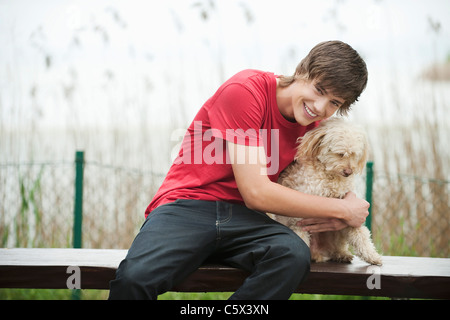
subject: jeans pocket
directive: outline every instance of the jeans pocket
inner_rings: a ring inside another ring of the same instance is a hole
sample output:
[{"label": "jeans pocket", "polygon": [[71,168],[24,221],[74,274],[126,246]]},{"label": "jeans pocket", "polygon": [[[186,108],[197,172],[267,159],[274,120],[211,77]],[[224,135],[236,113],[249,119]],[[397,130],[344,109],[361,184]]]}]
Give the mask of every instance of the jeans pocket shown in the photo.
[{"label": "jeans pocket", "polygon": [[158,214],[163,211],[164,207],[168,206],[173,205],[179,202],[182,199],[177,199],[177,200],[164,204],[161,205],[157,207],[148,214],[146,219],[144,222],[144,224],[148,221],[154,216]]}]

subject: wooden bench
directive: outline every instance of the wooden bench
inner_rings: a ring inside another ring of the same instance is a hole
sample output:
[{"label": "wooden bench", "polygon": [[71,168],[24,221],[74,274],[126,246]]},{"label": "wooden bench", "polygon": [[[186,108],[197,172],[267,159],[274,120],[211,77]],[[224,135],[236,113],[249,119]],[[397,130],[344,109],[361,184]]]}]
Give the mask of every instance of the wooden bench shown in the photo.
[{"label": "wooden bench", "polygon": [[[410,298],[423,298],[450,299],[450,259],[438,258],[404,257],[384,256],[384,266],[378,267],[369,265],[356,258],[351,264],[329,263],[313,263],[307,280],[299,286],[296,292],[300,293],[378,296]],[[116,270],[121,260],[125,257],[127,250],[104,249],[0,249],[0,288],[67,288],[67,281],[72,273],[67,271],[69,266],[76,266],[80,268],[82,289],[109,289],[109,281],[114,279]],[[187,292],[233,292],[242,284],[248,273],[238,269],[220,265],[204,265],[191,275],[182,283],[176,286],[172,291]],[[376,286],[372,289],[368,288],[368,282],[371,287]]]}]

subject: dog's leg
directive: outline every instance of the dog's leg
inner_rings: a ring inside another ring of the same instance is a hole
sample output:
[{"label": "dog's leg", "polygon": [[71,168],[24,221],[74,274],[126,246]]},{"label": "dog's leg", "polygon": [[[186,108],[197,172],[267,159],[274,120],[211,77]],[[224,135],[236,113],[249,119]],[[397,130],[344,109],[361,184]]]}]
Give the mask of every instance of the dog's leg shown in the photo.
[{"label": "dog's leg", "polygon": [[291,229],[306,243],[309,248],[310,246],[310,236],[309,232],[304,231],[301,227],[295,226],[291,226]]},{"label": "dog's leg", "polygon": [[348,228],[337,231],[332,232],[328,232],[327,238],[328,242],[327,244],[330,248],[330,257],[332,261],[344,263],[351,263],[353,258],[353,254],[349,250],[347,239]]},{"label": "dog's leg", "polygon": [[327,245],[327,235],[326,231],[321,233],[315,233],[311,234],[311,260],[315,262],[326,262],[330,260],[329,248]]},{"label": "dog's leg", "polygon": [[378,253],[371,239],[370,232],[367,227],[363,226],[358,228],[349,228],[348,235],[348,240],[350,244],[353,248],[356,255],[365,261],[371,264],[376,265],[382,265],[382,257]]}]

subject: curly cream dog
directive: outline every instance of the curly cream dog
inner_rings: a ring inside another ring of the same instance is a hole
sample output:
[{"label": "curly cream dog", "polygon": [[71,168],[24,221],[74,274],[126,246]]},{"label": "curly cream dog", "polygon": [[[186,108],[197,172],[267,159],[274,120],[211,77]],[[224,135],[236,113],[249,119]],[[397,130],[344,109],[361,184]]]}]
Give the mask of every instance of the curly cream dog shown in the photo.
[{"label": "curly cream dog", "polygon": [[[365,134],[362,130],[339,118],[335,118],[322,122],[317,128],[305,134],[297,150],[294,162],[281,173],[278,182],[285,186],[305,193],[328,197],[343,198],[346,193],[354,189],[354,176],[363,171],[368,155],[368,146]],[[301,219],[275,215],[269,215],[275,220],[291,228],[310,246],[312,260],[318,262],[324,262],[329,260],[341,262],[351,262],[353,256],[349,249],[350,244],[355,254],[365,261],[371,264],[381,265],[382,261],[372,242],[369,230],[364,225],[358,228],[348,227],[338,231],[315,233],[310,234],[295,224]]]}]

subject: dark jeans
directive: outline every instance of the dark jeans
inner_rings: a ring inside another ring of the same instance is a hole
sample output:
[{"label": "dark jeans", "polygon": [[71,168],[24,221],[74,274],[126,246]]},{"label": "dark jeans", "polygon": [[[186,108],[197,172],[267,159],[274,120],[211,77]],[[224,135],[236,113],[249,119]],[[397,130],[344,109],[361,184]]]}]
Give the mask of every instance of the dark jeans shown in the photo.
[{"label": "dark jeans", "polygon": [[159,207],[150,213],[131,246],[126,257],[120,264],[116,274],[116,279],[110,282],[110,299],[156,299],[158,295],[170,290],[173,286],[181,282],[207,260],[212,260],[248,271],[250,274],[239,289],[229,299],[288,299],[293,292],[310,271],[310,252],[306,244],[289,228],[274,221],[264,214],[239,205],[230,203],[193,200],[178,200]]}]

